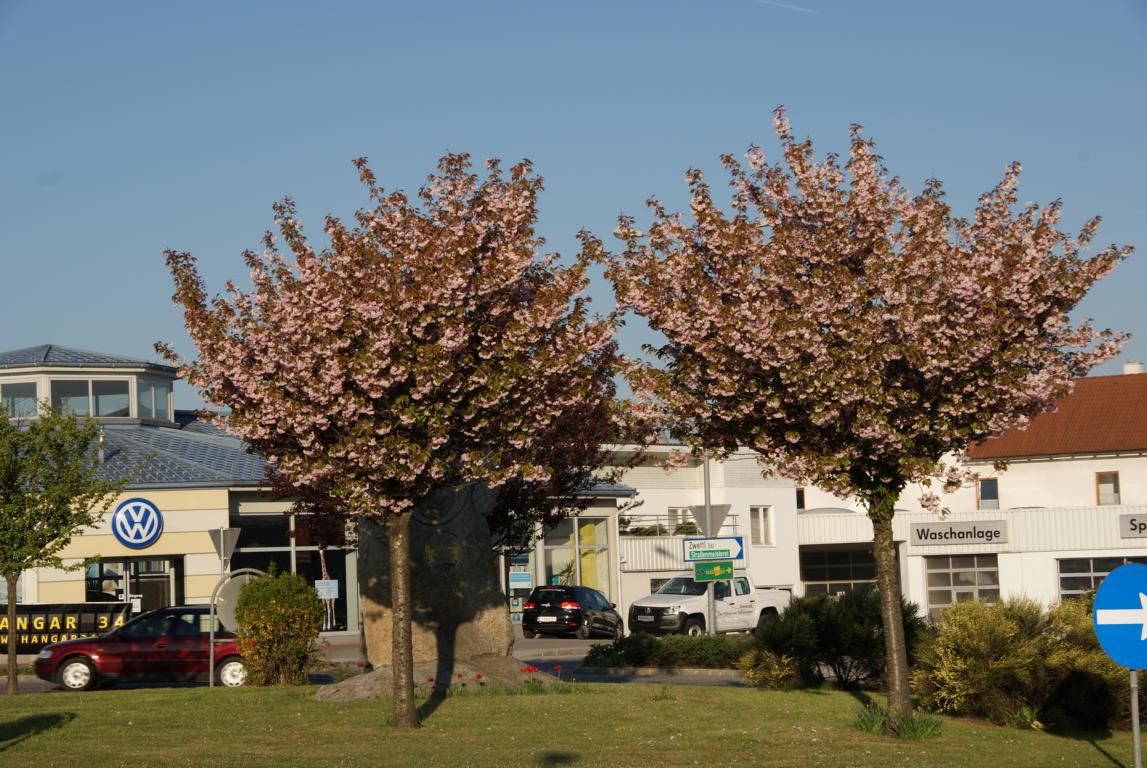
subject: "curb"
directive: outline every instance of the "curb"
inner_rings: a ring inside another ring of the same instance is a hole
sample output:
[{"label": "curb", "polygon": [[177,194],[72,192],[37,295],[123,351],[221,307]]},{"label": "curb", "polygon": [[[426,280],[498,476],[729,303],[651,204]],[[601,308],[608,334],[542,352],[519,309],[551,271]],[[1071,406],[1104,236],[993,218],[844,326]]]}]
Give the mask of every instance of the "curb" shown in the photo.
[{"label": "curb", "polygon": [[699,677],[744,681],[744,675],[743,671],[732,669],[675,668],[643,667],[602,667],[582,666],[576,670],[575,674],[602,676],[617,676],[640,677],[663,676]]}]

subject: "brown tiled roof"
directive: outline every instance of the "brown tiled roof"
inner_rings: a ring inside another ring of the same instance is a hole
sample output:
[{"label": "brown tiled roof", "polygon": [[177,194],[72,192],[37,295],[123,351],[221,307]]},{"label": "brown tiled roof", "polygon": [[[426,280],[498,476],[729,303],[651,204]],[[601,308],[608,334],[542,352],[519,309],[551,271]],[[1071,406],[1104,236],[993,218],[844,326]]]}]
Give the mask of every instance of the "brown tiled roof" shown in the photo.
[{"label": "brown tiled roof", "polygon": [[968,449],[970,459],[997,459],[1139,451],[1147,450],[1147,373],[1083,378],[1076,381],[1073,392],[1058,402],[1055,410],[1038,416],[1024,429],[1013,429]]}]

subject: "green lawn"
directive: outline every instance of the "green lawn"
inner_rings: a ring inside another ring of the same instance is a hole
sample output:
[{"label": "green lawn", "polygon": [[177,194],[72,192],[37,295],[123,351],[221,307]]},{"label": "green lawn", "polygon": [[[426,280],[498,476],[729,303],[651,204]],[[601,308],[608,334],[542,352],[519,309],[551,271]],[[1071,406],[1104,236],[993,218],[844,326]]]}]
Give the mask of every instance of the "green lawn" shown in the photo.
[{"label": "green lawn", "polygon": [[863,734],[851,728],[858,704],[851,695],[833,691],[770,692],[753,689],[618,684],[576,686],[571,693],[453,696],[438,703],[417,732],[403,732],[386,725],[385,702],[323,703],[312,700],[313,688],[259,689],[157,689],[24,695],[0,698],[0,765],[36,768],[51,766],[219,766],[500,766],[849,766],[883,768],[898,766],[1041,766],[1131,766],[1131,738],[1126,732],[1100,739],[1068,738],[947,718],[941,738],[925,742],[904,742]]}]

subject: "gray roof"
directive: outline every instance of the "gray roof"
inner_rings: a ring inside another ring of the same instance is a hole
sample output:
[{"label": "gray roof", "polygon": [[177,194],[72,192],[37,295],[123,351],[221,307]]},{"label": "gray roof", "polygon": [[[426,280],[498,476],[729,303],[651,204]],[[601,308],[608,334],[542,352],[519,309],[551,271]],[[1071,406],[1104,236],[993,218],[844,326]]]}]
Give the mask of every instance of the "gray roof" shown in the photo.
[{"label": "gray roof", "polygon": [[176,368],[143,360],[72,348],[51,344],[47,344],[0,353],[0,369],[32,367],[97,368],[144,368],[174,374],[178,372]]},{"label": "gray roof", "polygon": [[105,460],[101,474],[108,480],[130,479],[128,488],[157,487],[219,487],[268,485],[265,460],[247,450],[239,439],[216,432],[207,433],[186,429],[140,425],[104,425]]}]

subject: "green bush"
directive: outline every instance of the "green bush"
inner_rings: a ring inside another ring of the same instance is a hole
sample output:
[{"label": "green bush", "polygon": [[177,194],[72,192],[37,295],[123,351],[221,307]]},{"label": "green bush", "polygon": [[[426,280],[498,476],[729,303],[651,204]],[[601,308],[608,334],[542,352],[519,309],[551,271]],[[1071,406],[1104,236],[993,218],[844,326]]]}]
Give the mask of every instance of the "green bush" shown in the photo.
[{"label": "green bush", "polygon": [[257,685],[289,685],[305,683],[314,658],[315,644],[323,621],[324,607],[315,589],[301,577],[293,574],[275,574],[273,569],[268,575],[248,582],[242,587],[236,606],[237,632],[238,642],[243,649],[249,684]]},{"label": "green bush", "polygon": [[643,633],[635,633],[608,644],[601,644],[591,647],[583,662],[586,666],[621,667],[708,668],[721,669],[734,669],[738,661],[751,646],[752,640],[747,637],[721,635],[694,637],[674,635],[661,638]]},{"label": "green bush", "polygon": [[[793,657],[802,682],[815,685],[824,679],[823,668],[830,670],[836,686],[852,689],[861,683],[877,679],[883,675],[885,658],[883,624],[880,614],[879,592],[875,589],[853,590],[838,597],[821,594],[805,596],[793,602],[777,620],[763,626],[758,630],[757,640],[760,645],[775,654]],[[926,624],[913,603],[902,601],[905,639],[910,661],[914,658],[919,639],[925,632]]]},{"label": "green bush", "polygon": [[990,607],[981,602],[958,603],[943,614],[931,641],[926,646],[912,675],[913,689],[926,707],[951,713],[979,715],[999,724],[1058,730],[1096,729],[1131,726],[1127,671],[1112,662],[1098,645],[1092,623],[1090,601],[1067,600],[1046,611],[1031,600],[1010,600]]},{"label": "green bush", "polygon": [[738,661],[737,666],[744,672],[746,680],[760,687],[774,689],[788,689],[793,687],[801,680],[796,661],[793,657],[783,654],[777,654],[763,647],[757,646],[747,651]]},{"label": "green bush", "polygon": [[923,650],[918,664],[912,673],[913,689],[925,707],[946,712],[977,715],[1002,725],[1024,705],[1038,710],[1041,688],[1046,684],[1046,668],[1042,659],[1045,649],[1042,635],[1048,628],[1046,621],[1040,621],[1031,601],[1004,601],[991,607],[979,600],[958,603],[945,611],[931,640]]}]

